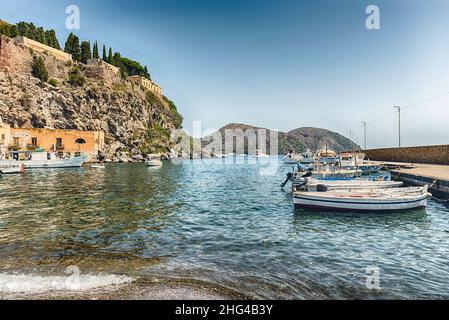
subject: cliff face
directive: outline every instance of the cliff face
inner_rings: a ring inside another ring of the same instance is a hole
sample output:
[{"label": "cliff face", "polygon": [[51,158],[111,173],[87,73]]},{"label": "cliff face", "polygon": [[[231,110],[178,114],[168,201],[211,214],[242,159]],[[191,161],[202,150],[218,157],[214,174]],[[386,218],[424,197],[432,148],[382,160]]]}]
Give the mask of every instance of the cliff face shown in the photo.
[{"label": "cliff face", "polygon": [[[15,127],[33,127],[37,128],[50,127],[58,129],[99,130],[105,132],[106,156],[110,158],[129,157],[156,152],[166,152],[171,146],[170,133],[182,125],[182,118],[174,106],[167,98],[153,94],[131,81],[123,79],[104,63],[87,65],[64,62],[47,53],[39,54],[5,36],[0,36],[0,115],[3,122]],[[44,83],[32,76],[33,56],[42,56],[52,84]],[[81,86],[71,85],[68,80],[69,75],[76,68],[80,70],[80,76],[85,78],[86,82]]]}]

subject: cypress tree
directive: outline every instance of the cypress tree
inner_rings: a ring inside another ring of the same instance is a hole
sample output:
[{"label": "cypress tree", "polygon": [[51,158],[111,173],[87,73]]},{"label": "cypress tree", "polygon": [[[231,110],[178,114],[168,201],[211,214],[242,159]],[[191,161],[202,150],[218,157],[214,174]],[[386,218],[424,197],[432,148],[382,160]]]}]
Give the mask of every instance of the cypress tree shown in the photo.
[{"label": "cypress tree", "polygon": [[94,44],[93,49],[93,58],[95,59],[99,59],[99,55],[98,46],[97,40]]},{"label": "cypress tree", "polygon": [[56,32],[53,30],[49,30],[45,32],[45,36],[49,46],[50,46],[59,50],[61,49],[60,46],[59,42],[56,36]]},{"label": "cypress tree", "polygon": [[85,41],[84,40],[81,44],[81,62],[85,64],[87,64],[88,60],[92,58],[90,43],[91,42]]},{"label": "cypress tree", "polygon": [[113,57],[112,48],[109,48],[109,52],[107,60],[108,63],[112,64],[113,62]]},{"label": "cypress tree", "polygon": [[79,42],[79,38],[72,33],[70,33],[67,40],[65,44],[65,49],[64,51],[70,54],[72,54],[73,59],[77,61],[81,61],[81,51]]},{"label": "cypress tree", "polygon": [[103,61],[107,62],[105,61],[107,61],[106,48],[104,44],[103,47]]},{"label": "cypress tree", "polygon": [[36,38],[35,40],[43,44],[48,45],[48,42],[45,36],[45,32],[43,28],[42,27],[38,27],[36,31]]}]

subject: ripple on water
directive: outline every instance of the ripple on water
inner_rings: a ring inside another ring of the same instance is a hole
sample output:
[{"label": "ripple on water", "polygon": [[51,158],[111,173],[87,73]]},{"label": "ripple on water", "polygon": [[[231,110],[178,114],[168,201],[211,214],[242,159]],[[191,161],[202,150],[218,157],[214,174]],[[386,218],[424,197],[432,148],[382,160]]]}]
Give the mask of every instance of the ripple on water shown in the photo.
[{"label": "ripple on water", "polygon": [[[273,175],[260,164],[224,164],[220,161],[185,161],[180,166],[165,162],[163,167],[152,171],[139,164],[110,164],[103,171],[89,168],[28,172],[24,175],[0,178],[0,268],[2,285],[18,283],[5,275],[43,277],[60,276],[69,265],[79,266],[82,274],[117,274],[132,278],[150,278],[154,277],[198,280],[239,292],[244,295],[259,298],[305,299],[310,298],[448,298],[447,259],[449,255],[447,205],[431,201],[427,209],[391,214],[354,214],[293,210],[290,193],[280,191],[279,185],[291,167],[281,165]],[[366,286],[367,268],[374,266],[380,269],[380,291],[371,291]]]}]

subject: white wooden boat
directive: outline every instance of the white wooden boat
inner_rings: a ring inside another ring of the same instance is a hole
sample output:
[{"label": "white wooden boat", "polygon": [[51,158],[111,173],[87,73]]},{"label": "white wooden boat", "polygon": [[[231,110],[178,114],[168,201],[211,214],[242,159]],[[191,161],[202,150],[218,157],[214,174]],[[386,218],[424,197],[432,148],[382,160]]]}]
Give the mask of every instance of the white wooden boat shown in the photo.
[{"label": "white wooden boat", "polygon": [[105,169],[105,165],[102,163],[94,163],[96,164],[92,164],[91,167],[91,168],[98,169]]},{"label": "white wooden boat", "polygon": [[283,159],[284,164],[292,164],[294,165],[299,163],[300,162],[299,158],[295,156],[296,155],[292,153],[288,153]]},{"label": "white wooden boat", "polygon": [[264,153],[260,150],[256,150],[256,152],[254,156],[254,158],[258,159],[261,158],[267,158],[270,156]]},{"label": "white wooden boat", "polygon": [[340,190],[344,189],[349,190],[372,189],[378,189],[397,188],[402,186],[404,182],[392,181],[381,181],[359,180],[358,179],[352,180],[320,180],[312,178],[305,178],[303,186],[299,188],[304,191],[314,192],[315,191],[323,190],[323,187],[328,190]]},{"label": "white wooden boat", "polygon": [[148,167],[157,167],[162,166],[162,161],[160,160],[160,156],[156,155],[151,155],[153,156],[148,156],[150,157],[146,160],[145,165]]},{"label": "white wooden boat", "polygon": [[428,186],[422,187],[403,188],[381,189],[375,189],[369,190],[365,189],[357,190],[339,190],[324,192],[294,192],[293,201],[296,208],[314,208],[349,211],[392,211],[418,208],[427,206],[427,198],[432,195],[428,191]]},{"label": "white wooden boat", "polygon": [[345,168],[349,167],[354,168],[352,167],[357,167],[363,164],[366,155],[363,153],[343,153],[339,155],[339,162],[341,167]]},{"label": "white wooden boat", "polygon": [[24,169],[24,166],[22,165],[20,166],[14,166],[4,167],[0,167],[0,174],[16,174],[23,173]]},{"label": "white wooden boat", "polygon": [[80,167],[86,162],[87,158],[86,156],[82,156],[66,158],[58,158],[55,153],[39,152],[12,152],[11,160],[0,160],[0,167],[11,167],[24,165],[24,169],[31,169],[54,168],[63,168]]},{"label": "white wooden boat", "polygon": [[313,154],[309,151],[306,152],[301,154],[300,153],[299,159],[300,157],[300,163],[303,164],[311,164],[315,163],[316,160]]}]

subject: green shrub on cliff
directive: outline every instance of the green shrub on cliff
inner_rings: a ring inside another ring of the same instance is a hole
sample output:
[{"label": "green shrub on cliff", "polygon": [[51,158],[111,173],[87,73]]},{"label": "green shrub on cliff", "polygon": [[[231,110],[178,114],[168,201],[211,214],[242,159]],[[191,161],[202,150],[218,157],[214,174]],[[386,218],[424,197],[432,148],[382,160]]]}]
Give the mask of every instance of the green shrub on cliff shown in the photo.
[{"label": "green shrub on cliff", "polygon": [[86,79],[81,73],[78,67],[75,67],[69,74],[68,82],[73,86],[77,86],[80,87],[84,85],[86,81]]},{"label": "green shrub on cliff", "polygon": [[39,79],[43,82],[47,82],[49,77],[48,72],[46,68],[45,63],[42,57],[35,57],[37,56],[33,57],[32,71],[32,75],[37,78]]},{"label": "green shrub on cliff", "polygon": [[48,82],[51,86],[56,87],[58,86],[58,81],[55,79],[53,78],[48,81]]}]

